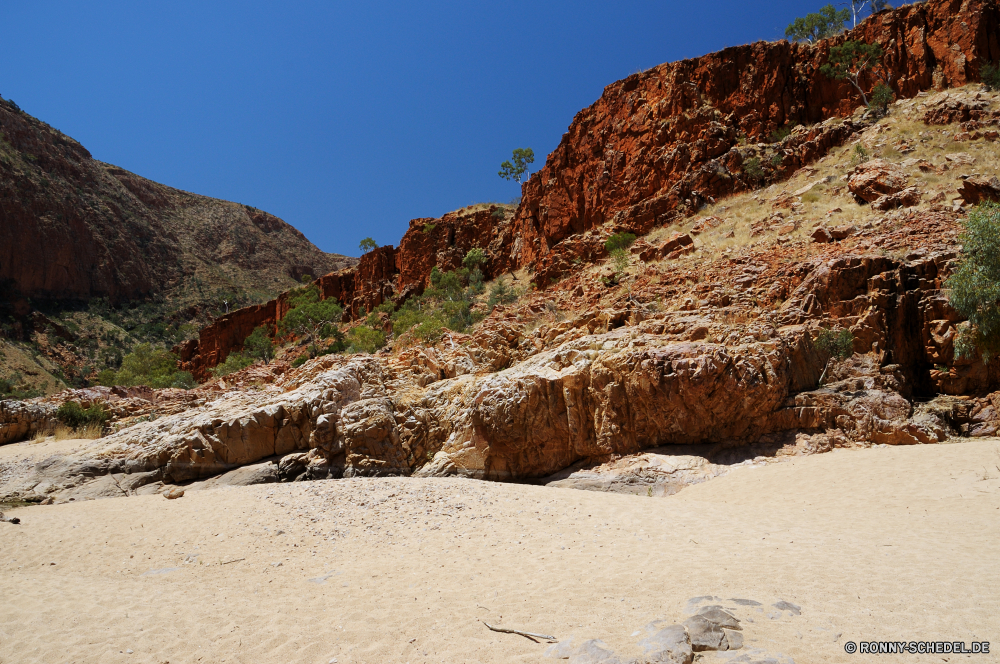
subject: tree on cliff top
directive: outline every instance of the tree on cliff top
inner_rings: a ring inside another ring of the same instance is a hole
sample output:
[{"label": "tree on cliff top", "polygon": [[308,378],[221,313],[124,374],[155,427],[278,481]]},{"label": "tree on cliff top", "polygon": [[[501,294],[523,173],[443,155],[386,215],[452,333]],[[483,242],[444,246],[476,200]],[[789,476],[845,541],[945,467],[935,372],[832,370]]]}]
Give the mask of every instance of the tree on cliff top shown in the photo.
[{"label": "tree on cliff top", "polygon": [[857,41],[846,41],[842,45],[831,48],[828,62],[821,67],[820,71],[829,78],[837,80],[847,80],[859,91],[866,107],[870,107],[868,99],[859,82],[860,76],[866,71],[873,69],[879,62],[883,55],[883,49],[877,44],[868,44]]},{"label": "tree on cliff top", "polygon": [[850,0],[850,9],[853,20],[852,27],[857,27],[858,21],[865,6],[870,6],[872,15],[892,6],[885,0]]},{"label": "tree on cliff top", "polygon": [[532,148],[522,149],[518,148],[513,151],[512,161],[505,161],[501,164],[500,177],[508,180],[512,180],[520,184],[527,177],[528,171],[528,166],[534,162],[534,154]]},{"label": "tree on cliff top", "polygon": [[812,43],[837,34],[843,31],[845,22],[851,17],[850,9],[838,10],[830,4],[821,8],[818,12],[808,14],[804,17],[797,18],[786,28],[785,35],[792,41],[806,41]]},{"label": "tree on cliff top", "polygon": [[371,251],[379,247],[377,244],[371,237],[366,237],[360,242],[359,247],[363,254]]},{"label": "tree on cliff top", "polygon": [[972,210],[962,223],[964,230],[960,237],[963,248],[957,268],[945,285],[950,289],[949,298],[950,304],[968,320],[968,324],[961,326],[955,344],[955,355],[960,358],[971,358],[978,351],[985,363],[1000,352],[1000,203],[983,203]]}]

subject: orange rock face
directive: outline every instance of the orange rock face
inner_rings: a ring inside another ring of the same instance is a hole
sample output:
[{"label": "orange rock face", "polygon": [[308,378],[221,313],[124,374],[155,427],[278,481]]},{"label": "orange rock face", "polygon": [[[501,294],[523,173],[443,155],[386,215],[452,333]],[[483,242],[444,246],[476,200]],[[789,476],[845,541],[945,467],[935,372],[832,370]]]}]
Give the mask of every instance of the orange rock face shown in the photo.
[{"label": "orange rock face", "polygon": [[[874,15],[850,33],[814,45],[760,42],[653,68],[608,86],[599,100],[576,116],[558,147],[522,188],[522,203],[513,219],[491,210],[452,213],[439,219],[413,219],[397,250],[388,246],[363,257],[358,267],[330,274],[317,281],[325,297],[337,297],[350,317],[358,318],[389,298],[397,302],[423,290],[433,266],[446,271],[460,266],[466,252],[475,246],[488,250],[487,277],[525,266],[534,272],[532,282],[541,289],[550,286],[582,264],[605,257],[603,242],[610,233],[625,230],[640,234],[695,213],[705,202],[755,186],[742,169],[746,160],[764,157],[763,142],[778,128],[804,124],[779,144],[780,164],[765,164],[780,181],[852,137],[861,126],[848,118],[862,102],[848,83],[831,80],[820,72],[832,47],[849,39],[881,44],[885,54],[882,64],[898,97],[911,97],[924,90],[963,85],[976,79],[982,64],[1000,59],[1000,10],[995,2],[982,0],[936,0]],[[222,359],[229,341],[253,329],[236,322],[234,335],[213,330],[202,354],[201,367]],[[902,196],[882,201],[885,208],[910,205],[920,198],[916,189],[902,197],[905,182],[873,197],[873,202],[886,194]],[[679,255],[691,245],[639,249],[657,257]],[[973,111],[947,105],[945,99],[942,112],[973,116]],[[249,322],[268,317],[269,311],[244,314]],[[874,73],[861,82],[868,89],[878,80]],[[843,239],[834,231],[829,240]]]},{"label": "orange rock face", "polygon": [[[760,42],[657,67],[608,86],[599,101],[579,113],[542,170],[534,174],[523,187],[522,205],[503,245],[508,247],[508,261],[519,266],[532,265],[566,238],[611,221],[616,227],[640,233],[694,210],[705,200],[747,188],[740,169],[745,151],[738,150],[741,135],[758,142],[783,125],[816,123],[835,116],[849,116],[860,104],[860,97],[844,82],[831,81],[819,71],[832,46],[849,39],[881,44],[885,52],[883,66],[891,72],[892,86],[899,97],[911,97],[923,90],[963,85],[976,79],[980,65],[1000,58],[1000,11],[995,3],[972,0],[937,0],[875,15],[850,33],[815,45]],[[819,150],[803,140],[790,142],[781,168],[795,170]],[[844,140],[844,136],[827,135],[826,141]],[[862,84],[869,87],[877,80],[872,76]]]}]

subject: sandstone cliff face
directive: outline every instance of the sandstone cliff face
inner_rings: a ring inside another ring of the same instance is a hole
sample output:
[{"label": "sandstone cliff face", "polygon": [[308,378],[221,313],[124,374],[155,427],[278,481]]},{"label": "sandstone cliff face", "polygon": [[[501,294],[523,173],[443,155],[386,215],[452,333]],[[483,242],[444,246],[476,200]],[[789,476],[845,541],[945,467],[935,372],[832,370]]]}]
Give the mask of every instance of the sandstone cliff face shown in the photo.
[{"label": "sandstone cliff face", "polygon": [[[343,306],[345,322],[361,318],[384,302],[399,303],[411,295],[421,293],[428,284],[430,273],[435,266],[442,270],[452,270],[460,267],[467,252],[474,247],[484,247],[489,244],[491,230],[502,218],[503,210],[492,205],[488,209],[452,212],[437,219],[414,219],[397,249],[390,245],[378,248],[362,256],[356,266],[324,275],[313,282],[319,287],[322,298],[334,298]],[[181,360],[181,369],[192,372],[197,380],[209,378],[208,369],[222,362],[232,352],[241,350],[245,338],[259,325],[273,329],[288,311],[287,295],[283,295],[262,305],[244,308],[219,318],[212,324],[201,330],[198,340],[191,340],[174,348]],[[486,275],[490,274],[490,262],[485,267]]]},{"label": "sandstone cliff face", "polygon": [[107,297],[116,302],[168,291],[196,277],[204,284],[274,292],[289,286],[303,274],[320,274],[351,265],[352,259],[319,251],[299,232],[273,215],[245,206],[178,191],[93,159],[88,151],[77,142],[0,99],[0,281],[10,279],[22,295],[37,298],[76,298]]},{"label": "sandstone cliff face", "polygon": [[[577,115],[555,151],[523,187],[522,203],[513,219],[491,209],[412,221],[397,250],[386,246],[361,259],[358,269],[328,275],[317,281],[325,297],[334,297],[344,305],[349,318],[357,319],[384,301],[399,301],[422,290],[433,267],[449,270],[459,266],[466,251],[476,246],[488,250],[487,277],[525,266],[534,273],[533,284],[543,289],[569,273],[605,256],[602,244],[609,231],[626,230],[642,234],[690,215],[707,202],[754,186],[741,171],[745,159],[763,156],[765,146],[757,143],[782,126],[819,123],[786,137],[777,149],[782,158],[773,175],[778,181],[819,158],[868,125],[848,118],[861,102],[850,84],[827,79],[818,69],[827,61],[830,48],[850,38],[880,44],[886,53],[881,67],[899,97],[911,97],[923,90],[963,85],[975,79],[982,64],[1000,58],[1000,10],[994,0],[938,0],[877,14],[846,35],[813,45],[759,42],[684,61],[664,64],[608,86],[600,99]],[[224,318],[203,333],[202,352],[189,345],[183,354],[192,360],[185,366],[200,377],[241,343],[235,340],[253,329],[243,318],[272,323],[271,316],[254,311],[233,319],[231,333]],[[877,80],[874,73],[863,83],[869,87]],[[276,319],[284,313],[268,304]]]},{"label": "sandstone cliff face", "polygon": [[[521,208],[502,245],[507,248],[506,261],[515,266],[532,265],[551,251],[560,241],[610,221],[617,227],[643,233],[697,208],[704,200],[747,188],[740,171],[744,153],[736,143],[741,134],[757,142],[785,124],[819,122],[831,117],[851,115],[861,100],[847,83],[828,80],[819,70],[831,47],[849,38],[882,45],[885,52],[883,63],[898,96],[908,97],[926,89],[959,86],[976,79],[981,64],[1000,59],[1000,11],[992,0],[936,0],[874,15],[849,34],[812,45],[759,42],[680,62],[661,65],[608,86],[600,100],[577,115],[558,147],[524,186]],[[803,164],[790,153],[783,168],[793,170]],[[871,76],[864,84],[870,87],[876,80]]]}]

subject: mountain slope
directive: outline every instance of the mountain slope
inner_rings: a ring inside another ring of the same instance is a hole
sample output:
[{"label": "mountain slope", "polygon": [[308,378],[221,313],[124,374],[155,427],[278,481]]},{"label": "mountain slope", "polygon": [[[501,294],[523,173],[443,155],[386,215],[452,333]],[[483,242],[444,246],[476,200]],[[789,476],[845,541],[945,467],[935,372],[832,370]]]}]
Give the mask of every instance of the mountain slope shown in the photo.
[{"label": "mountain slope", "polygon": [[0,100],[0,280],[8,280],[20,294],[33,298],[86,299],[105,296],[115,303],[188,288],[201,293],[216,290],[235,292],[259,291],[272,295],[288,287],[305,274],[320,275],[351,265],[355,259],[320,251],[298,231],[273,215],[239,204],[183,192],[98,161],[79,143],[22,111],[11,102]]}]

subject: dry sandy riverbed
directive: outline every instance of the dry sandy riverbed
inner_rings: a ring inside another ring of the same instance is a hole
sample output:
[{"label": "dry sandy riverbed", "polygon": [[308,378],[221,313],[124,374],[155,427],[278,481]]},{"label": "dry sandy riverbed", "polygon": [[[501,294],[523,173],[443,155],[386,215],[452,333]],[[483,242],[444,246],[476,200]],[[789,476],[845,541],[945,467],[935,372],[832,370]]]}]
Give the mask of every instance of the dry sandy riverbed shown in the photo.
[{"label": "dry sandy riverbed", "polygon": [[[988,640],[1000,649],[1000,440],[980,440],[946,445],[843,451],[743,469],[663,499],[452,479],[345,480],[194,491],[173,502],[154,495],[15,509],[21,525],[0,523],[0,662],[171,662],[544,662],[547,645],[485,629],[486,622],[577,640],[600,638],[623,659],[641,654],[638,631],[655,619],[681,621],[693,611],[692,597],[717,596],[743,620],[747,661],[860,662],[866,657],[843,652],[847,640]],[[895,656],[908,662],[997,661],[993,656]],[[800,607],[800,614],[772,606],[781,600]],[[754,600],[761,606],[733,604],[732,599]],[[721,655],[705,654],[704,662],[725,661]]]}]

